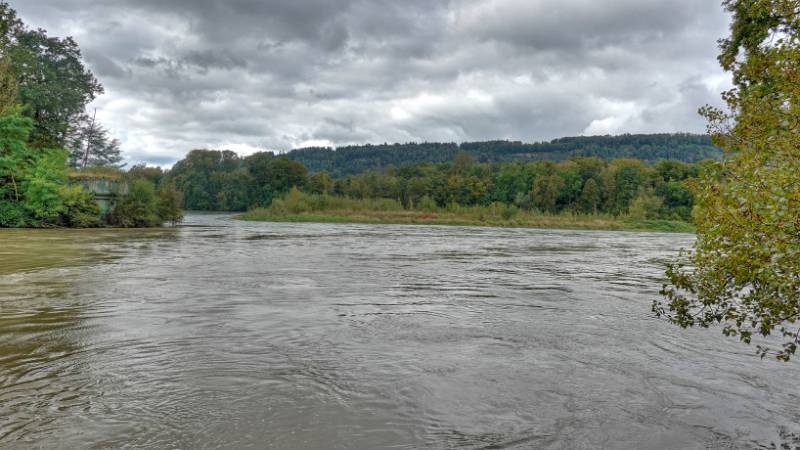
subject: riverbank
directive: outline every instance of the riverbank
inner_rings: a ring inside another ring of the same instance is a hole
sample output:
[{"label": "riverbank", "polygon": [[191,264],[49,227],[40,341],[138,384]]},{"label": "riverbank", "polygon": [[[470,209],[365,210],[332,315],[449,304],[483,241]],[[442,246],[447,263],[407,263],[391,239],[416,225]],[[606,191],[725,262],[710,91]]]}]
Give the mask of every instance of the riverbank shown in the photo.
[{"label": "riverbank", "polygon": [[692,224],[680,221],[660,220],[643,220],[628,216],[616,216],[605,214],[574,214],[570,213],[550,214],[526,210],[496,202],[485,206],[462,206],[455,204],[441,207],[431,204],[415,208],[407,208],[397,200],[376,198],[361,199],[323,194],[310,194],[294,189],[284,197],[273,200],[269,208],[257,208],[236,216],[237,219],[253,221],[386,224],[442,225],[530,228],[647,231],[693,233]]},{"label": "riverbank", "polygon": [[284,213],[276,212],[269,209],[255,209],[234,217],[238,219],[252,221],[294,222],[385,224],[441,225],[561,229],[649,231],[694,233],[694,229],[691,224],[680,221],[654,220],[628,220],[609,216],[593,215],[552,215],[520,212],[507,219],[501,216],[491,216],[458,212],[438,211],[434,212],[409,210],[393,211],[371,211],[331,210],[310,212]]}]

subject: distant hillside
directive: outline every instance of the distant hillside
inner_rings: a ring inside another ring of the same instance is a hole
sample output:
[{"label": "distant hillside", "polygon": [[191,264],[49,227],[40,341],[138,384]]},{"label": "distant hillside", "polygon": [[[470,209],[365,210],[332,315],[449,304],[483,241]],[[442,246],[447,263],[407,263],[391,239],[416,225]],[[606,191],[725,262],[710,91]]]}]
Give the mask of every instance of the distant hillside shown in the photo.
[{"label": "distant hillside", "polygon": [[616,136],[568,137],[540,143],[527,143],[504,141],[472,142],[460,144],[450,143],[418,143],[350,146],[335,148],[311,148],[297,149],[287,153],[288,158],[302,163],[312,172],[325,171],[334,176],[352,175],[393,166],[426,162],[435,163],[450,162],[460,150],[469,153],[479,162],[499,162],[545,160],[558,161],[575,156],[596,156],[604,159],[635,158],[650,162],[665,159],[673,159],[692,163],[705,159],[713,159],[721,157],[721,151],[711,144],[710,138],[705,135],[682,134],[627,135]]}]

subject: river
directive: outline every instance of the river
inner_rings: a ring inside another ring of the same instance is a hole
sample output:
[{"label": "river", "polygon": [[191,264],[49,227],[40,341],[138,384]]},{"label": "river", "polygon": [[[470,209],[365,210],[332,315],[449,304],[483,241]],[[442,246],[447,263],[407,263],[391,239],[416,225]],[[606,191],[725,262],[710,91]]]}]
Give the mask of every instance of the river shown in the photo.
[{"label": "river", "polygon": [[165,449],[260,448],[292,449],[467,448],[671,448],[724,449],[798,445],[800,438],[800,364],[757,359],[754,350],[722,336],[719,330],[681,330],[653,317],[650,307],[663,281],[663,265],[692,242],[692,235],[421,226],[250,223],[220,215],[193,214],[181,228],[152,230],[0,230],[0,448],[142,448]]}]

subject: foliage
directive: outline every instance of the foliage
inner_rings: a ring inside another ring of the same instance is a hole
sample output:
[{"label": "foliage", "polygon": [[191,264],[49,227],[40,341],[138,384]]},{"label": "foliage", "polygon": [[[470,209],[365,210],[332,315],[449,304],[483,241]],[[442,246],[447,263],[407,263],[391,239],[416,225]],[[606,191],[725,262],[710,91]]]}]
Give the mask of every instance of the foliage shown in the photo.
[{"label": "foliage", "polygon": [[499,141],[457,143],[419,143],[347,146],[335,149],[325,148],[309,148],[293,150],[286,154],[287,158],[300,162],[312,172],[324,171],[336,178],[373,171],[384,171],[390,168],[427,163],[435,164],[453,161],[460,155],[455,171],[458,175],[469,170],[472,162],[492,163],[523,162],[546,160],[555,162],[577,157],[600,157],[607,160],[633,158],[649,162],[665,159],[674,159],[692,163],[707,159],[715,159],[721,157],[721,151],[712,144],[708,136],[684,134],[626,135],[615,136],[565,137],[548,142],[530,143]]},{"label": "foliage", "polygon": [[119,167],[122,160],[119,140],[111,137],[107,129],[95,121],[94,117],[90,118],[85,115],[76,121],[66,142],[70,155],[69,159],[71,167]]},{"label": "foliage", "polygon": [[383,198],[397,200],[407,209],[434,208],[455,204],[463,206],[485,206],[495,202],[527,210],[535,209],[552,213],[564,212],[628,214],[630,205],[643,188],[660,207],[644,215],[648,219],[689,220],[694,200],[687,184],[699,174],[699,165],[682,163],[678,161],[661,161],[651,168],[639,160],[627,159],[608,161],[594,157],[581,157],[559,162],[539,161],[524,163],[476,163],[466,154],[460,154],[452,163],[407,165],[379,172],[368,172],[333,180],[323,171],[308,177],[306,169],[297,162],[268,153],[259,153],[243,158],[227,151],[195,150],[190,153],[161,178],[174,184],[184,194],[187,208],[201,210],[244,211],[251,207],[266,207],[294,186],[316,194],[327,194],[355,198]]},{"label": "foliage", "polygon": [[98,225],[100,214],[92,196],[79,186],[67,186],[66,153],[60,150],[46,149],[32,150],[27,142],[34,123],[30,119],[22,116],[18,109],[13,109],[0,116],[0,227],[44,227],[67,226],[85,227]]},{"label": "foliage", "polygon": [[282,198],[276,199],[269,207],[262,209],[272,214],[281,215],[319,212],[331,210],[364,211],[380,211],[403,210],[402,206],[396,201],[388,199],[355,199],[324,194],[307,194],[294,187]]},{"label": "foliage", "polygon": [[761,357],[774,352],[778,359],[789,360],[795,353],[800,342],[800,243],[800,51],[800,19],[796,0],[728,0],[723,4],[734,14],[730,37],[721,41],[720,63],[733,74],[734,88],[723,94],[729,111],[706,107],[701,111],[709,120],[713,141],[727,152],[725,159],[703,171],[697,183],[695,219],[699,234],[697,242],[686,260],[674,263],[667,269],[670,283],[662,289],[666,301],[653,303],[654,312],[683,327],[724,324],[723,332],[749,344],[755,335],[767,336],[776,333],[785,339],[780,349],[772,350],[766,344],[757,346]]},{"label": "foliage", "polygon": [[62,203],[64,220],[63,225],[67,227],[76,228],[89,228],[101,226],[101,213],[93,195],[88,192],[80,185],[68,185],[66,186],[61,186],[59,192],[62,199]]},{"label": "foliage", "polygon": [[[160,167],[154,166],[148,166],[145,164],[138,164],[131,167],[127,170],[126,176],[131,179],[142,178],[146,179],[158,187],[165,175],[164,171]],[[110,168],[110,169],[102,167],[92,169],[92,171],[97,172],[107,171],[108,172],[115,172],[119,173],[121,171]]]},{"label": "foliage", "polygon": [[133,178],[128,183],[128,193],[122,196],[110,215],[109,221],[112,225],[125,228],[140,227],[157,227],[168,221],[174,225],[183,220],[183,212],[182,208],[183,198],[181,193],[172,183],[164,183],[157,188],[152,182],[144,178]]},{"label": "foliage", "polygon": [[71,180],[96,180],[119,181],[126,177],[126,173],[117,168],[111,167],[91,167],[84,169],[71,169],[66,176]]},{"label": "foliage", "polygon": [[511,205],[505,205],[501,211],[501,215],[504,220],[509,220],[516,216],[519,212],[519,208],[515,206]]},{"label": "foliage", "polygon": [[531,192],[531,196],[534,200],[534,206],[543,211],[552,212],[557,212],[557,203],[565,184],[563,178],[556,174],[549,174],[537,178],[534,184]]},{"label": "foliage", "polygon": [[158,206],[155,188],[152,183],[144,179],[136,179],[130,183],[128,194],[122,198],[112,212],[110,221],[113,225],[126,228],[137,227],[152,227],[161,225],[164,222],[158,213]]},{"label": "foliage", "polygon": [[425,224],[555,228],[649,230],[687,232],[692,231],[690,224],[663,220],[645,221],[631,221],[607,215],[577,215],[566,212],[558,214],[545,214],[534,211],[525,211],[496,202],[483,206],[462,206],[454,204],[439,208],[431,198],[428,204],[424,197],[416,209],[405,208],[401,203],[393,199],[355,198],[324,194],[309,194],[295,188],[281,198],[275,199],[269,207],[253,209],[237,217],[248,220],[303,222],[335,222]]},{"label": "foliage", "polygon": [[317,173],[313,175],[309,178],[309,188],[310,192],[317,194],[326,194],[332,191],[334,184],[333,180],[330,178],[326,172],[322,171]]},{"label": "foliage", "polygon": [[[101,225],[100,211],[94,197],[80,183],[99,179],[120,182],[123,177],[117,166],[121,160],[118,142],[111,138],[106,130],[85,114],[85,106],[102,92],[102,88],[90,71],[83,66],[80,50],[74,40],[49,37],[44,30],[29,30],[7,3],[0,0],[0,227],[88,227]],[[149,182],[134,182],[130,195],[122,197],[119,210],[111,216],[122,226],[154,226],[168,220],[174,223],[181,219],[180,194],[174,187],[166,186],[155,195]],[[162,172],[143,167],[137,167],[128,175],[132,178],[146,176],[160,180]],[[68,156],[73,165],[85,169],[68,172],[67,163]]]},{"label": "foliage", "polygon": [[629,211],[629,216],[635,220],[647,220],[658,219],[660,216],[660,211],[663,205],[663,199],[655,194],[652,189],[640,188],[639,192],[630,204]]},{"label": "foliage", "polygon": [[26,115],[34,120],[34,127],[30,135],[30,143],[36,148],[68,148],[70,155],[70,162],[73,167],[85,167],[91,165],[119,165],[121,158],[118,140],[110,137],[108,131],[86,114],[86,106],[103,92],[103,88],[91,72],[84,65],[79,45],[70,37],[62,38],[50,37],[43,29],[29,29],[17,16],[16,12],[4,1],[0,1],[0,112],[12,105],[22,104]]},{"label": "foliage", "polygon": [[[231,151],[193,150],[182,160],[176,163],[165,177],[169,182],[173,182],[184,195],[186,209],[194,210],[244,211],[251,206],[268,206],[273,198],[281,196],[286,193],[294,186],[305,187],[309,182],[307,169],[300,163],[284,158],[277,158],[271,153],[257,153],[242,159]],[[315,182],[318,189],[330,189],[333,182],[319,174]]]},{"label": "foliage", "polygon": [[15,106],[18,93],[18,85],[16,77],[11,68],[11,62],[9,57],[0,54],[0,115],[8,111]]},{"label": "foliage", "polygon": [[168,222],[174,225],[182,221],[184,216],[182,208],[183,200],[183,196],[177,189],[174,184],[169,183],[159,186],[157,193],[157,211],[159,218],[163,221]]},{"label": "foliage", "polygon": [[589,178],[584,182],[578,203],[578,210],[583,213],[587,213],[596,214],[601,202],[601,192],[597,182],[594,178]]},{"label": "foliage", "polygon": [[76,42],[70,37],[62,39],[48,36],[43,29],[30,30],[18,19],[14,10],[5,2],[0,2],[0,33],[2,37],[0,41],[2,55],[9,58],[19,86],[18,101],[26,107],[26,113],[36,121],[30,137],[36,147],[63,147],[71,128],[84,115],[86,105],[104,91],[91,72],[84,67],[80,50]]}]

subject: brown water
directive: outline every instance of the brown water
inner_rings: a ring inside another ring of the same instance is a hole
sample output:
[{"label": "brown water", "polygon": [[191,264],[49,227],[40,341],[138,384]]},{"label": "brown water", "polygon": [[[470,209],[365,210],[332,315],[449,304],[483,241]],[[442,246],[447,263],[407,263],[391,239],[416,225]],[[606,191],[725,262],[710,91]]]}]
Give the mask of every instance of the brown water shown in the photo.
[{"label": "brown water", "polygon": [[652,317],[649,309],[662,281],[663,263],[693,239],[688,235],[401,226],[244,223],[217,215],[192,215],[187,226],[172,230],[0,231],[0,448],[232,448],[325,449],[348,448],[745,448],[796,445],[800,429],[800,364],[758,360],[752,350],[722,337],[719,330],[679,330]]}]

